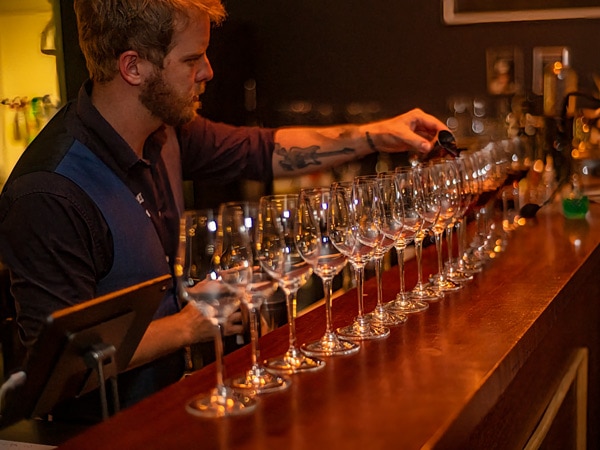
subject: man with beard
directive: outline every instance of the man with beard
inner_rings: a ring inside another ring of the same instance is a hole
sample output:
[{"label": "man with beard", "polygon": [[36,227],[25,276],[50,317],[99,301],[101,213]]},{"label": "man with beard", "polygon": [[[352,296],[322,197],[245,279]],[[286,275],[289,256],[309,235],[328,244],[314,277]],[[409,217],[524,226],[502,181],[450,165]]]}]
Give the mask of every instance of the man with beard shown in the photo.
[{"label": "man with beard", "polygon": [[[25,151],[6,184],[0,200],[0,251],[11,273],[12,291],[17,307],[20,336],[26,347],[30,347],[38,336],[43,319],[56,310],[171,272],[177,246],[179,217],[183,209],[182,179],[213,179],[225,182],[241,177],[270,181],[273,177],[298,175],[317,168],[324,169],[378,151],[395,152],[415,148],[425,153],[431,149],[430,139],[445,125],[418,109],[388,120],[363,125],[270,129],[234,127],[210,122],[197,115],[200,96],[213,73],[206,55],[211,25],[223,21],[226,12],[219,0],[75,0],[80,42],[91,78],[82,87],[77,100],[64,106]],[[122,404],[126,406],[180,378],[184,369],[181,349],[210,336],[210,324],[192,304],[180,305],[172,291],[162,303],[131,361],[132,369],[119,379]],[[293,152],[307,148],[320,165],[303,165]],[[229,333],[241,331],[232,324]]]}]

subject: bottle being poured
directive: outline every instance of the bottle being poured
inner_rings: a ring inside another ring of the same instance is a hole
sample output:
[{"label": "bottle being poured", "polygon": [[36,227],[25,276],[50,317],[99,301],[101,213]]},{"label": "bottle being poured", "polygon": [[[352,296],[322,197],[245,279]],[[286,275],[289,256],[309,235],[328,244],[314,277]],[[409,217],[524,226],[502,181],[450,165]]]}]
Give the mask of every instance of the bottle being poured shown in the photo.
[{"label": "bottle being poured", "polygon": [[459,156],[460,152],[464,150],[464,148],[458,148],[454,135],[449,130],[440,130],[436,140],[431,151],[426,155],[421,158],[421,162],[423,162],[438,158],[455,158]]}]

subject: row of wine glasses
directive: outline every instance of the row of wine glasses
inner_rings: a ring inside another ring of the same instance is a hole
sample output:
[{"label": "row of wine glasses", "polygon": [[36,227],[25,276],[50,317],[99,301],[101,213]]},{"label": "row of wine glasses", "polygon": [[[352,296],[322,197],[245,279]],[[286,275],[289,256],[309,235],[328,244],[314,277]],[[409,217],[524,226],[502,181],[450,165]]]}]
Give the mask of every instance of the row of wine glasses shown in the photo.
[{"label": "row of wine glasses", "polygon": [[[406,322],[409,313],[425,311],[431,301],[440,301],[446,292],[459,289],[473,277],[476,256],[482,265],[482,255],[491,235],[485,225],[483,195],[498,189],[502,183],[494,153],[484,149],[455,159],[432,161],[413,167],[402,167],[390,172],[358,177],[352,181],[334,183],[328,187],[304,188],[300,193],[264,196],[257,205],[247,202],[233,202],[222,205],[216,218],[203,211],[187,211],[182,220],[179,254],[175,266],[180,298],[184,301],[193,301],[214,324],[217,379],[216,388],[208,395],[192,399],[187,410],[196,415],[214,417],[250,412],[256,405],[255,395],[286,389],[291,383],[290,374],[323,369],[326,357],[354,354],[359,350],[361,341],[387,338],[390,328]],[[222,329],[227,319],[242,304],[249,311],[251,342],[251,367],[246,373],[233,379],[229,386],[224,383]],[[261,305],[278,287],[285,293],[289,333],[288,350],[283,354],[261,362],[257,326]],[[314,272],[322,280],[325,297],[325,331],[321,339],[299,345],[296,336],[296,294]],[[358,304],[357,315],[350,324],[334,329],[332,314],[332,281],[348,262],[354,271]],[[400,286],[398,294],[389,302],[384,301],[381,283],[382,258],[393,248],[398,257]],[[373,311],[365,313],[363,287],[365,265],[374,262],[377,281],[377,303]],[[422,272],[422,245],[430,232],[435,238],[438,272],[425,281]],[[418,279],[415,287],[407,292],[404,280],[404,251],[411,242],[415,245]],[[482,223],[471,244],[467,244],[464,224],[467,212],[472,209],[480,211]],[[458,230],[459,250],[456,260],[452,256],[451,233],[456,226]],[[442,257],[442,237],[445,232],[448,240],[448,259],[444,266]]]}]

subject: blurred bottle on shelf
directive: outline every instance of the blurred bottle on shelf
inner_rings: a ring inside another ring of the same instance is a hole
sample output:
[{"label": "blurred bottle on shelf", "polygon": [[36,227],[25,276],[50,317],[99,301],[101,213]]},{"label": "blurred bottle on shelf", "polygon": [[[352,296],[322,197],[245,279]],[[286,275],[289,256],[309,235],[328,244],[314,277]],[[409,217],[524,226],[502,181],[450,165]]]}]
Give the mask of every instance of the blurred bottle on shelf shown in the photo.
[{"label": "blurred bottle on shelf", "polygon": [[[568,93],[576,92],[578,87],[578,77],[576,72],[571,66],[569,51],[564,48],[561,61],[555,61],[547,65],[544,70],[543,85],[543,105],[544,115],[548,117],[561,117],[563,104],[565,98]],[[571,116],[575,115],[575,99],[570,97],[566,115]]]}]

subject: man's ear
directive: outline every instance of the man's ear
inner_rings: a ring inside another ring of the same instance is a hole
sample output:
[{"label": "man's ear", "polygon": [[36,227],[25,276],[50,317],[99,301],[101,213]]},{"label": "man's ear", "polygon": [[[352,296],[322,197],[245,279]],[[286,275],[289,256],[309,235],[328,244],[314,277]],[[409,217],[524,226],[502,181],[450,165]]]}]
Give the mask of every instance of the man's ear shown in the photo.
[{"label": "man's ear", "polygon": [[143,64],[146,62],[140,57],[138,53],[132,50],[121,53],[118,60],[120,76],[130,85],[137,86],[141,84],[143,79]]}]

